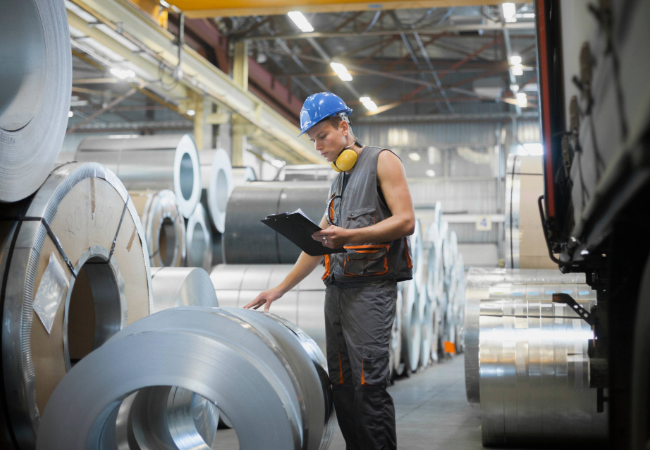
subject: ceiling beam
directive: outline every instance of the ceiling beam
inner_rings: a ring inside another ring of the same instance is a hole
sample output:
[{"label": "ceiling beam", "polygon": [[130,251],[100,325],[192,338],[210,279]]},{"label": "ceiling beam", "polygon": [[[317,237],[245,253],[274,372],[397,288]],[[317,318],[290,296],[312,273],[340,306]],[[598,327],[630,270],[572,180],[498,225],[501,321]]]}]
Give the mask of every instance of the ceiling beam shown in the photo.
[{"label": "ceiling beam", "polygon": [[385,30],[371,30],[367,32],[347,31],[349,32],[320,32],[300,33],[279,35],[247,36],[239,38],[245,40],[272,40],[280,38],[287,40],[293,39],[322,38],[355,37],[381,36],[419,33],[423,35],[431,34],[481,31],[500,31],[505,29],[512,30],[535,30],[535,22],[518,22],[516,23],[509,23],[504,25],[496,23],[461,25],[438,26],[410,29],[406,28],[402,30],[395,29]]},{"label": "ceiling beam", "polygon": [[368,11],[406,9],[416,9],[437,7],[470,6],[490,4],[500,4],[505,0],[395,0],[378,3],[366,2],[360,2],[356,0],[318,0],[310,2],[302,2],[294,0],[267,0],[263,2],[256,0],[170,0],[167,2],[182,10],[188,17],[195,18],[236,16],[267,15],[276,15],[285,14],[290,11],[298,9],[305,13],[334,13],[354,11]]}]

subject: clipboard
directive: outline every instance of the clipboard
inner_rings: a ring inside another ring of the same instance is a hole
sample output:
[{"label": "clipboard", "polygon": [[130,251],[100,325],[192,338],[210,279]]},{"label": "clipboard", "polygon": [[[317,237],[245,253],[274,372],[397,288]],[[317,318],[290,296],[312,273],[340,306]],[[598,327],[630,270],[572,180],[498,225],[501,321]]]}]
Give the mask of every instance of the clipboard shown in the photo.
[{"label": "clipboard", "polygon": [[322,229],[307,217],[300,209],[292,213],[287,213],[272,215],[260,221],[291,241],[307,254],[311,256],[319,256],[336,253],[346,253],[345,248],[333,249],[324,246],[319,242],[312,239],[311,235],[318,231],[322,231]]}]

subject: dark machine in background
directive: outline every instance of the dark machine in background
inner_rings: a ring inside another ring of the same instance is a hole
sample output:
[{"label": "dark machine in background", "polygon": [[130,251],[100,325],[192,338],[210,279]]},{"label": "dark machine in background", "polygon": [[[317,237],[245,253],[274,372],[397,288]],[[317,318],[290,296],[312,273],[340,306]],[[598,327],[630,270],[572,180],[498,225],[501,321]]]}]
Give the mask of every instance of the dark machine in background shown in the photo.
[{"label": "dark machine in background", "polygon": [[[650,167],[650,2],[641,0],[536,0],[542,133],[545,149],[544,164],[545,192],[538,202],[551,257],[563,272],[584,272],[588,284],[598,291],[598,304],[586,318],[592,326],[596,337],[589,345],[591,387],[598,389],[599,406],[609,408],[610,428],[610,449],[647,449],[650,444]],[[556,301],[570,302],[570,299],[557,297]]]}]

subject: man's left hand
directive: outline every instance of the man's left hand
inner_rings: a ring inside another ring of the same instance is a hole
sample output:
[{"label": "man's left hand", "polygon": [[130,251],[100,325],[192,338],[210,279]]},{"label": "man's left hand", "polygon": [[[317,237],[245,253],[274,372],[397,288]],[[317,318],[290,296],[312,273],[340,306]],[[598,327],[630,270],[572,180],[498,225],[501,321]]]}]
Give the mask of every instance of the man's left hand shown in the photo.
[{"label": "man's left hand", "polygon": [[349,242],[350,236],[350,230],[332,225],[326,229],[312,234],[313,239],[320,242],[323,246],[334,249],[340,248]]}]

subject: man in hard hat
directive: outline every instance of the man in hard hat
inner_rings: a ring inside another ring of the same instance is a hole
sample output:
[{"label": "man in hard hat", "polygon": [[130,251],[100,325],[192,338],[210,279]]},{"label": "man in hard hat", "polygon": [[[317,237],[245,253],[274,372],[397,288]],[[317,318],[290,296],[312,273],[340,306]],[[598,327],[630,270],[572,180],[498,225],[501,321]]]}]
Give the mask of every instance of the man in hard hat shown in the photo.
[{"label": "man in hard hat", "polygon": [[[314,146],[339,174],[333,181],[324,216],[320,224],[322,230],[312,236],[326,247],[334,249],[345,248],[346,253],[333,253],[324,257],[325,272],[322,278],[327,287],[325,306],[326,346],[329,374],[338,421],[348,450],[366,449],[381,450],[396,449],[394,402],[386,390],[389,380],[389,349],[393,321],[396,313],[397,281],[412,279],[411,256],[407,237],[413,233],[415,225],[414,210],[403,166],[400,159],[390,150],[363,145],[354,137],[348,117],[352,111],[339,97],[331,93],[319,93],[307,98],[300,113],[301,134],[307,133]],[[267,312],[272,302],[294,287],[318,266],[324,258],[309,256],[303,252],[286,278],[277,286],[262,293],[245,307],[256,309],[264,305]]]}]

